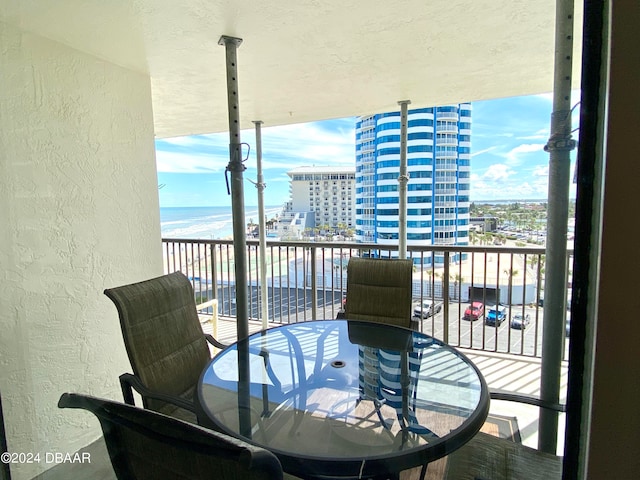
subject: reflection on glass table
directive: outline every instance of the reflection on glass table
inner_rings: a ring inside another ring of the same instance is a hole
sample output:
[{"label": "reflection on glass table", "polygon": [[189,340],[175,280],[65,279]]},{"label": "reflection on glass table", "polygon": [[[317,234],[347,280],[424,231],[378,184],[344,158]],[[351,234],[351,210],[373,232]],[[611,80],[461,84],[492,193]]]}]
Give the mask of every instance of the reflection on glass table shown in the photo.
[{"label": "reflection on glass table", "polygon": [[403,470],[426,464],[459,448],[477,433],[487,416],[489,399],[486,383],[476,367],[465,356],[438,340],[408,329],[373,323],[343,320],[328,320],[285,325],[257,333],[229,347],[216,356],[202,374],[198,394],[201,423],[269,449],[279,457],[285,471],[302,478],[348,478],[392,476]]}]

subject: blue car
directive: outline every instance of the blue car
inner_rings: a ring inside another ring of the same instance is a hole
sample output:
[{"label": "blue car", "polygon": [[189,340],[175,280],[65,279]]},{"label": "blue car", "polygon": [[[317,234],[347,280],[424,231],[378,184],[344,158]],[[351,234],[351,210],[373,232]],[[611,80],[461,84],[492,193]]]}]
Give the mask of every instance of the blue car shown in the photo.
[{"label": "blue car", "polygon": [[485,324],[493,326],[497,324],[499,326],[506,318],[506,307],[501,305],[497,305],[490,308],[487,313],[485,319]]}]

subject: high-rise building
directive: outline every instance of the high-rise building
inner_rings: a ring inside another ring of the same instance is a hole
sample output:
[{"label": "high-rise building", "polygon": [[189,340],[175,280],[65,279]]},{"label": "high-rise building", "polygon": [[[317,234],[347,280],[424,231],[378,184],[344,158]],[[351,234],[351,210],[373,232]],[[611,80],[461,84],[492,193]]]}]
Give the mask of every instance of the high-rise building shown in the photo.
[{"label": "high-rise building", "polygon": [[[429,108],[408,110],[407,167],[409,177],[407,188],[407,245],[467,245],[469,228],[469,206],[471,105],[467,103]],[[398,179],[400,163],[400,111],[360,117],[356,125],[356,241],[396,246],[399,241],[399,188]],[[443,254],[435,256],[435,264],[443,262]],[[432,263],[429,257],[424,259],[424,263]]]},{"label": "high-rise building", "polygon": [[290,178],[290,201],[285,204],[278,228],[282,234],[287,232],[299,235],[307,228],[316,227],[323,227],[335,231],[341,229],[353,229],[355,225],[355,166],[320,166],[297,167],[287,173]]}]

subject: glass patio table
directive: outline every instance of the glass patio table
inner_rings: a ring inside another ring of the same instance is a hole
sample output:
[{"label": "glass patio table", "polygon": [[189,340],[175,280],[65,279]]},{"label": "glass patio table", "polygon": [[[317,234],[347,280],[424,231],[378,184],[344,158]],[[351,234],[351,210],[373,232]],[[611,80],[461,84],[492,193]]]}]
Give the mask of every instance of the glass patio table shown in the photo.
[{"label": "glass patio table", "polygon": [[201,375],[197,395],[198,415],[200,423],[267,449],[278,456],[285,472],[304,478],[384,478],[397,476],[403,470],[427,464],[452,452],[463,445],[479,431],[488,414],[489,396],[486,383],[476,366],[461,353],[440,341],[424,334],[395,326],[348,320],[321,320],[280,326],[259,332],[230,346],[214,357]]}]

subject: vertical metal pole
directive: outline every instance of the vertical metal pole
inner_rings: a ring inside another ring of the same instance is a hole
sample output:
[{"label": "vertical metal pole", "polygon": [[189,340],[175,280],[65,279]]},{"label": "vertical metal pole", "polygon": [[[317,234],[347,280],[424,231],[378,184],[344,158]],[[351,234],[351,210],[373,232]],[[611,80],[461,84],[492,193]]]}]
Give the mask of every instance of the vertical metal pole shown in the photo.
[{"label": "vertical metal pole", "polygon": [[[218,291],[217,268],[217,261],[216,248],[215,244],[210,244],[211,266],[212,294],[212,299],[218,299]],[[219,306],[217,301],[213,306],[212,317],[212,334],[214,338],[218,338],[218,324]]]},{"label": "vertical metal pole", "polygon": [[[553,111],[551,117],[550,139],[544,149],[550,153],[549,168],[546,264],[544,298],[544,316],[541,373],[541,400],[553,403],[559,403],[561,367],[565,329],[564,323],[566,307],[567,275],[567,262],[566,257],[570,175],[570,151],[575,147],[575,143],[571,138],[571,83],[573,52],[573,21],[574,5],[573,0],[556,0],[555,58],[554,73]],[[538,448],[543,451],[555,454],[557,447],[558,413],[548,409],[540,409]]]},{"label": "vertical metal pole", "polygon": [[268,297],[267,274],[266,249],[266,224],[264,202],[264,190],[266,187],[263,176],[262,169],[262,150],[261,129],[262,121],[252,121],[255,125],[256,141],[257,169],[257,180],[256,187],[258,191],[259,238],[260,278],[260,300],[262,323],[263,330],[268,327]]},{"label": "vertical metal pole", "polygon": [[235,270],[236,302],[237,336],[238,340],[248,337],[248,322],[247,299],[248,301],[245,219],[244,196],[243,173],[246,168],[243,163],[241,148],[239,111],[237,63],[237,49],[243,39],[226,36],[222,36],[218,43],[225,46],[229,126],[230,148],[230,161],[226,169],[231,173],[231,190],[233,225],[234,262]]},{"label": "vertical metal pole", "polygon": [[310,251],[311,261],[311,291],[312,313],[312,320],[317,320],[317,307],[318,303],[317,292],[317,251],[315,247],[311,247]]},{"label": "vertical metal pole", "polygon": [[[450,264],[450,252],[445,250],[444,255],[443,286],[443,300],[445,307],[443,318],[443,341],[448,344],[449,341],[449,321],[448,314],[449,292]],[[433,308],[433,306],[434,302],[431,304]]]},{"label": "vertical metal pole", "polygon": [[407,185],[409,177],[407,173],[407,107],[411,102],[407,100],[397,102],[401,107],[401,120],[400,149],[400,167],[398,179],[399,187],[399,247],[398,258],[405,259],[407,254]]}]

